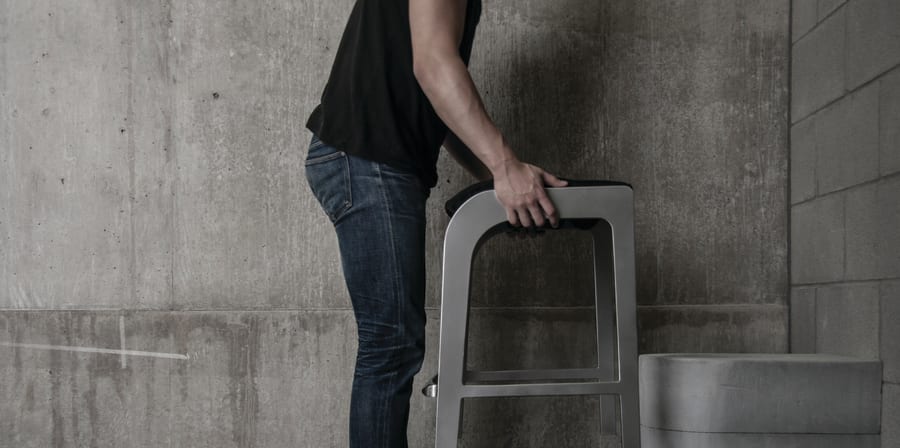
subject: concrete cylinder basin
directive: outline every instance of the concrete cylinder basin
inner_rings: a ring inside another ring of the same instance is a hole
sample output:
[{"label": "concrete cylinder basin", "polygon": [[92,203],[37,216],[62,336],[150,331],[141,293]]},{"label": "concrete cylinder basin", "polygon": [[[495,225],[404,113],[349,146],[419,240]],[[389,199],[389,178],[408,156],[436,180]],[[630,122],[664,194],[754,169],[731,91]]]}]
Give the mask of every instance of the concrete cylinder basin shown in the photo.
[{"label": "concrete cylinder basin", "polygon": [[836,447],[877,448],[879,444],[881,397],[881,362],[834,355],[758,354],[698,354],[676,353],[642,355],[639,360],[642,438],[644,448],[717,448],[766,447],[777,448]]}]

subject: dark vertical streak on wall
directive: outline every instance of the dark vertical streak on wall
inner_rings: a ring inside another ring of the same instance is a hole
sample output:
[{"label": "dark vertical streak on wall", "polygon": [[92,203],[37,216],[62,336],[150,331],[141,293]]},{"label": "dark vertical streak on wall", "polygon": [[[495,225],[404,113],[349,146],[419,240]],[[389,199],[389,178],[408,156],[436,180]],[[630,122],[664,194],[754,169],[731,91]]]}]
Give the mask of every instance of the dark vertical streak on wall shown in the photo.
[{"label": "dark vertical streak on wall", "polygon": [[138,37],[135,32],[136,9],[131,1],[125,3],[121,17],[123,17],[126,32],[123,41],[126,48],[126,65],[128,76],[126,95],[126,122],[124,126],[127,142],[127,160],[129,172],[129,189],[128,193],[130,246],[129,250],[128,269],[130,292],[129,303],[133,304],[137,303],[137,275],[135,223],[135,203],[136,199],[135,174],[136,145],[135,140],[136,130],[138,126],[135,122],[134,104],[135,100],[134,93],[134,87],[136,82],[134,70],[135,58],[135,47]]},{"label": "dark vertical streak on wall", "polygon": [[170,86],[165,94],[166,101],[163,111],[165,127],[163,141],[168,178],[170,183],[170,199],[171,207],[167,217],[166,227],[169,231],[171,236],[168,240],[170,244],[169,249],[169,306],[173,309],[177,299],[175,288],[176,249],[177,241],[177,190],[179,179],[176,154],[176,143],[174,138],[173,129],[175,121],[177,92],[173,66],[177,61],[173,61],[173,32],[174,24],[172,12],[173,5],[171,0],[159,0],[164,12],[163,17],[163,28],[166,32],[162,35],[163,41],[160,46],[159,65],[164,85]]},{"label": "dark vertical streak on wall", "polygon": [[0,297],[11,297],[11,277],[13,269],[9,262],[11,239],[9,218],[11,214],[11,181],[13,166],[11,162],[11,128],[10,123],[12,111],[12,103],[8,97],[10,91],[8,83],[8,58],[7,54],[9,43],[9,9],[8,0],[0,0],[0,237],[3,241],[0,241]]},{"label": "dark vertical streak on wall", "polygon": [[[98,448],[98,440],[104,428],[104,423],[101,419],[99,406],[110,406],[106,403],[98,403],[98,375],[102,373],[102,363],[115,357],[101,356],[91,356],[88,361],[87,375],[89,386],[86,395],[82,398],[76,393],[72,393],[73,403],[72,415],[79,414],[79,403],[85,402],[90,425],[90,448]],[[89,327],[86,333],[82,327],[83,319],[76,315],[70,315],[69,322],[74,321],[78,326],[77,334],[85,334],[92,340],[97,331],[95,315],[88,316]],[[70,353],[66,356],[74,361],[74,365],[66,370],[70,377],[69,381],[75,388],[78,383],[78,354]],[[79,427],[74,427],[72,440],[83,441],[83,435],[79,434]],[[68,345],[75,345],[72,340]]]},{"label": "dark vertical streak on wall", "polygon": [[[62,407],[61,397],[62,381],[64,370],[61,363],[62,353],[58,351],[52,351],[49,353],[50,363],[50,372],[51,392],[50,397],[52,433],[52,440],[54,448],[60,448],[65,446],[66,437],[65,439],[64,416],[67,412]],[[58,338],[51,336],[50,339],[51,343],[60,343]],[[71,334],[67,324],[63,334]]]},{"label": "dark vertical streak on wall", "polygon": [[247,327],[246,335],[238,341],[243,345],[241,364],[243,364],[240,372],[239,411],[239,420],[235,420],[234,427],[238,433],[239,447],[244,448],[250,448],[257,446],[256,435],[258,412],[258,393],[256,381],[256,374],[260,361],[260,318],[254,315],[250,315],[241,320]]},{"label": "dark vertical streak on wall", "polygon": [[[13,352],[13,360],[12,364],[14,369],[12,385],[12,389],[8,391],[4,390],[4,386],[0,385],[0,396],[13,396],[12,390],[21,390],[27,381],[24,374],[22,358],[20,351],[12,348],[5,348],[6,352]],[[3,325],[0,335],[5,341],[16,342],[19,338],[17,330],[17,320],[4,316],[0,318]],[[6,443],[11,445],[13,441],[8,438],[14,436],[14,430],[16,423],[13,419],[3,419],[0,423],[0,444]],[[28,393],[23,404],[25,409],[33,410],[35,404],[33,390],[29,386]]]},{"label": "dark vertical streak on wall", "polygon": [[[169,399],[167,403],[168,409],[172,410],[169,415],[167,423],[167,427],[168,433],[172,435],[170,439],[170,447],[173,443],[178,446],[177,440],[176,429],[178,425],[179,414],[173,410],[179,409],[181,404],[188,396],[188,362],[180,362],[169,368],[168,395]],[[180,353],[188,353],[188,336],[190,329],[186,324],[189,320],[186,315],[179,316],[171,315],[171,333],[173,341],[173,346],[176,351]]]}]

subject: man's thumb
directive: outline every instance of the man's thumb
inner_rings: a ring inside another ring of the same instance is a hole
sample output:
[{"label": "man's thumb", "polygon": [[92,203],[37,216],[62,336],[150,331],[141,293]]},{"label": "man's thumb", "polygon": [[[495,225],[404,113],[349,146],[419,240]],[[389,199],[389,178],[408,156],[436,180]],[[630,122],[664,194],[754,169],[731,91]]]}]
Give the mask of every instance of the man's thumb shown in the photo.
[{"label": "man's thumb", "polygon": [[560,179],[553,175],[545,171],[541,174],[545,183],[545,184],[554,187],[562,187],[567,186],[568,182]]}]

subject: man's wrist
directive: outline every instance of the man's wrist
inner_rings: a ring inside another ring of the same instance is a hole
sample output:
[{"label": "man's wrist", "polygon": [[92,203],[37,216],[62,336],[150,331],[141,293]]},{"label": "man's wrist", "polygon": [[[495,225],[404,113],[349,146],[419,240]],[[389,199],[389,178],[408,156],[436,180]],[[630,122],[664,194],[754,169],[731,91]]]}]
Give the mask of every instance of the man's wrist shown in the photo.
[{"label": "man's wrist", "polygon": [[499,158],[490,165],[488,167],[493,178],[504,178],[507,174],[507,168],[509,164],[517,161],[514,155],[509,157]]},{"label": "man's wrist", "polygon": [[499,149],[490,150],[489,154],[492,156],[486,165],[494,178],[505,176],[507,168],[510,163],[518,162],[518,159],[512,150],[508,145],[507,146],[501,135],[499,143],[494,147]]}]

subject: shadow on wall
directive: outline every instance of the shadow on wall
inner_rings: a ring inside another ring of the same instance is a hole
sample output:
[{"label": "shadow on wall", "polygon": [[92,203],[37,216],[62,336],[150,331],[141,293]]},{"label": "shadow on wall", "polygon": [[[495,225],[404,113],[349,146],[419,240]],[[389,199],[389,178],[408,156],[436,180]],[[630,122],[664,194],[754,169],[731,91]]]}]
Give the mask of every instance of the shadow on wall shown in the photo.
[{"label": "shadow on wall", "polygon": [[[517,32],[511,36],[500,36],[504,41],[484,44],[502,48],[509,53],[488,59],[491,65],[490,79],[498,84],[485,95],[491,112],[521,157],[561,176],[570,177],[601,177],[607,172],[604,166],[595,164],[586,166],[581,162],[589,152],[598,153],[602,142],[602,116],[604,85],[602,78],[606,41],[604,20],[609,20],[607,2],[584,2],[580,0],[563,0],[551,3],[532,1],[505,7],[499,20],[509,22],[500,28],[515,27]],[[485,14],[494,12],[486,5]],[[482,35],[481,39],[487,40],[490,36]],[[495,96],[502,98],[498,105]]]}]

